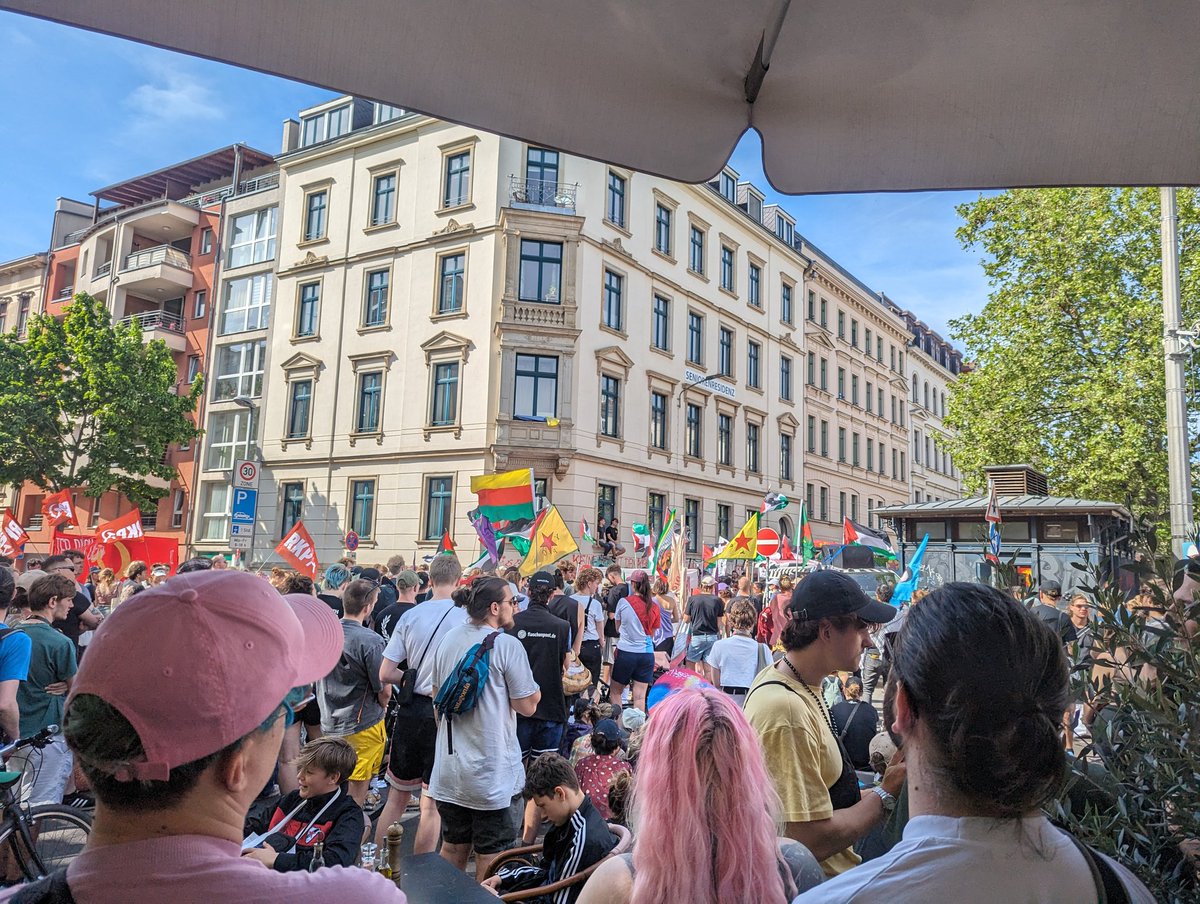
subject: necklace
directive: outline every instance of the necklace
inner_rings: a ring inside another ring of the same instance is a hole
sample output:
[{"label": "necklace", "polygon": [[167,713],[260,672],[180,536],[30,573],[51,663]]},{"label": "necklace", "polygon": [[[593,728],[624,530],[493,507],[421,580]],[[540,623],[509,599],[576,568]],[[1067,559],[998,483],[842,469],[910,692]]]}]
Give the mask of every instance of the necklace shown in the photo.
[{"label": "necklace", "polygon": [[833,727],[831,717],[822,699],[816,695],[795,667],[785,655],[781,661],[785,664],[795,677],[817,704],[832,734],[837,735]]}]

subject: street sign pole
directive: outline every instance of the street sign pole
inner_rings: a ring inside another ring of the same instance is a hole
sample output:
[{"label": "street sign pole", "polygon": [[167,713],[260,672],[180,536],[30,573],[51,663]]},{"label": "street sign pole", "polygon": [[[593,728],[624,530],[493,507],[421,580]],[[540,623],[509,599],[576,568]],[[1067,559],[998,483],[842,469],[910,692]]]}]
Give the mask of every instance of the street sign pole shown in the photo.
[{"label": "street sign pole", "polygon": [[252,460],[239,460],[234,463],[231,491],[232,495],[229,538],[231,550],[245,550],[247,563],[253,562],[253,549],[257,512],[260,472],[259,462]]}]

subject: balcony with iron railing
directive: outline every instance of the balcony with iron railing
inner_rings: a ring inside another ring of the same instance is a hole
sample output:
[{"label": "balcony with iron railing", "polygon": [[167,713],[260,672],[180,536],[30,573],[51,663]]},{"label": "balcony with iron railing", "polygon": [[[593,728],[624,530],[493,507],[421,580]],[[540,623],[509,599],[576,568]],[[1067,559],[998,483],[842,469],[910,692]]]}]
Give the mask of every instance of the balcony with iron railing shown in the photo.
[{"label": "balcony with iron railing", "polygon": [[515,208],[575,215],[578,183],[569,184],[538,180],[525,179],[514,175],[510,177],[510,205]]},{"label": "balcony with iron railing", "polygon": [[279,172],[275,172],[239,182],[236,187],[232,184],[213,189],[181,199],[179,203],[199,209],[214,205],[229,197],[249,194],[277,187],[279,183]]}]

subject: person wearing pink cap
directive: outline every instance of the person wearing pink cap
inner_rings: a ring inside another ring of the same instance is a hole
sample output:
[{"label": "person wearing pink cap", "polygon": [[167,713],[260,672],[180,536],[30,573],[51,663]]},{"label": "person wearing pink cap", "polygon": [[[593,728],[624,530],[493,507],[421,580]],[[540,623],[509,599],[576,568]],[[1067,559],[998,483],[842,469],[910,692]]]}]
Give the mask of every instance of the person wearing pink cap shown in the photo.
[{"label": "person wearing pink cap", "polygon": [[[63,734],[97,797],[93,828],[85,848],[65,870],[41,881],[62,900],[62,882],[73,899],[94,904],[124,904],[133,898],[179,904],[274,902],[282,900],[404,902],[406,897],[387,878],[365,870],[332,867],[311,872],[277,872],[242,854],[244,821],[250,804],[271,776],[285,728],[309,684],[325,676],[338,661],[344,644],[337,616],[315,596],[280,596],[269,584],[242,572],[210,570],[179,575],[128,600],[100,627],[73,682],[67,704]],[[0,903],[30,892],[28,886],[0,893]]]}]

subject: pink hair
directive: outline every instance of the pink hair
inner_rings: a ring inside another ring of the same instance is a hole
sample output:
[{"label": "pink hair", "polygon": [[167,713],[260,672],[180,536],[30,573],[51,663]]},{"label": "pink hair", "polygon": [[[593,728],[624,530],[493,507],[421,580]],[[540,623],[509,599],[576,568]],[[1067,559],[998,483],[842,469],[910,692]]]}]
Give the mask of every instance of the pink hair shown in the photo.
[{"label": "pink hair", "polygon": [[687,689],[674,694],[654,707],[639,758],[632,807],[637,840],[633,853],[635,874],[630,904],[653,904],[673,900],[699,904],[742,902],[787,904],[796,889],[786,889],[783,876],[789,874],[778,847],[780,802],[764,763],[760,742],[741,711],[724,693],[709,689]]}]

